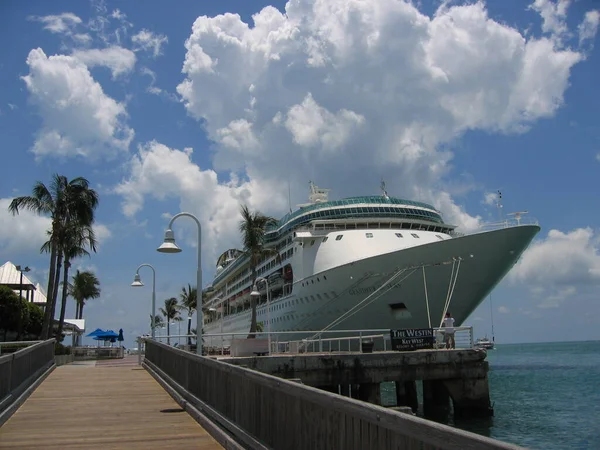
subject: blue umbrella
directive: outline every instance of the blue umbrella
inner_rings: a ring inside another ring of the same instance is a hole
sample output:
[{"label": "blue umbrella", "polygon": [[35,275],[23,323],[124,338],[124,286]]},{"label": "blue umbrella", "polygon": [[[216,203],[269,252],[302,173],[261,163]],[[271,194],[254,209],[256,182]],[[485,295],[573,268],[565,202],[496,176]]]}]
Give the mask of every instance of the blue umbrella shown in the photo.
[{"label": "blue umbrella", "polygon": [[105,331],[99,328],[97,328],[97,329],[85,336],[89,337],[94,336],[98,336],[103,334],[106,333]]}]

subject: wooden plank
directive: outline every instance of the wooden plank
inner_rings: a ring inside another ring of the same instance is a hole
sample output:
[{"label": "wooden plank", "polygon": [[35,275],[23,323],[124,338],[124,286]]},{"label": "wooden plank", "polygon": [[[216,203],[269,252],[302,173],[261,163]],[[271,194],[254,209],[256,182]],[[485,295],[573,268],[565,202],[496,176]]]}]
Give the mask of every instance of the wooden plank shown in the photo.
[{"label": "wooden plank", "polygon": [[102,367],[66,365],[56,368],[19,410],[0,429],[0,449],[38,448],[51,449],[97,448],[158,449],[184,448],[211,449],[223,448],[174,401],[144,369],[137,367]]}]

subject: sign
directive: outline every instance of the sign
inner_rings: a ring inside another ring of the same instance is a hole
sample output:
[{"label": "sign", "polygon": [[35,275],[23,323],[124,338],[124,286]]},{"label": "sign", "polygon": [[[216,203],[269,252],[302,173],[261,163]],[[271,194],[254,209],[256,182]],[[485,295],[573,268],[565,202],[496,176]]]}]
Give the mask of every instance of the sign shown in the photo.
[{"label": "sign", "polygon": [[432,328],[424,328],[422,329],[410,329],[390,330],[392,350],[399,351],[409,351],[421,349],[433,349],[434,335]]}]

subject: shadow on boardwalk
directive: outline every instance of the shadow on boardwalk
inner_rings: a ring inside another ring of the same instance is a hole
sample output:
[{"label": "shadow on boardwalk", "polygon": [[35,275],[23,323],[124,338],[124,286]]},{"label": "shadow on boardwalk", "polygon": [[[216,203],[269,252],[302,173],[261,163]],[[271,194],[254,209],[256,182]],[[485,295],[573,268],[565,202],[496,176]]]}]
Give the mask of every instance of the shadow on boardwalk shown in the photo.
[{"label": "shadow on boardwalk", "polygon": [[128,449],[217,449],[222,448],[207,432],[184,411],[145,370],[137,366],[137,356],[124,358],[117,363],[113,360],[61,366],[55,369],[23,405],[0,429],[0,449],[28,449],[32,448],[55,449],[90,449],[94,448],[113,449],[119,448]]}]

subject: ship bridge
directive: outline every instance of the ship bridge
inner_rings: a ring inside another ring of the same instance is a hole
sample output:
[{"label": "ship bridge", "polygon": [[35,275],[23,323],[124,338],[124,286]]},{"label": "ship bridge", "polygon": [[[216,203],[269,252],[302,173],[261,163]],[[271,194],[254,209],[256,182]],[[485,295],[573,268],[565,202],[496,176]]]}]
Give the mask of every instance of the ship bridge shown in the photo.
[{"label": "ship bridge", "polygon": [[341,200],[321,202],[307,205],[292,213],[286,215],[276,224],[269,227],[265,235],[266,242],[271,242],[277,240],[291,230],[314,220],[341,219],[352,219],[369,218],[376,219],[387,218],[417,220],[443,225],[444,223],[440,213],[431,205],[420,202],[385,196],[362,196],[360,197],[352,197]]}]

